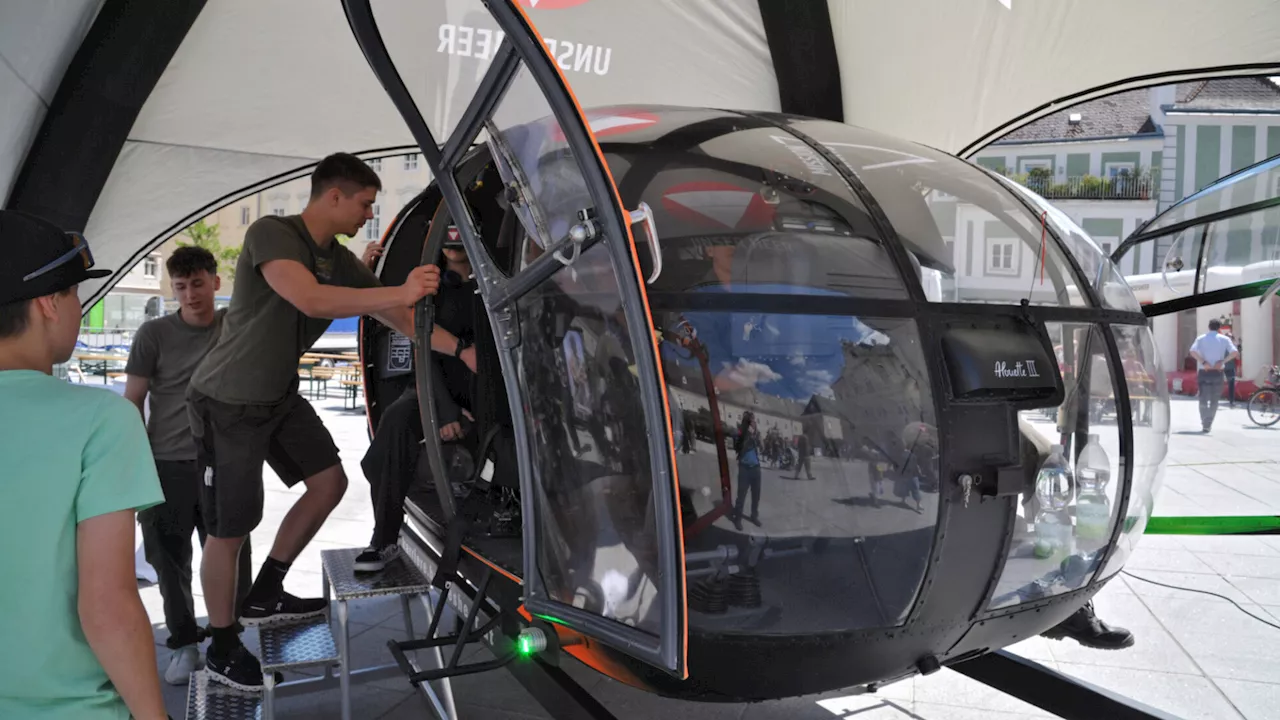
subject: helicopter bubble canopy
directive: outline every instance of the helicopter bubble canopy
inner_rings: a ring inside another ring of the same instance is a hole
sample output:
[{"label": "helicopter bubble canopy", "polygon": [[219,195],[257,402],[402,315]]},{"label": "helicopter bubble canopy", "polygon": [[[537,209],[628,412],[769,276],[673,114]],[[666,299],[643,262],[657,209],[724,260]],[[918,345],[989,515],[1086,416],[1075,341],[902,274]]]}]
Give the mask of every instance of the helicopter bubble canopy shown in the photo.
[{"label": "helicopter bubble canopy", "polygon": [[[462,110],[435,120],[449,135],[432,160],[448,202],[460,152],[485,127],[507,204],[524,230],[510,275],[492,274],[475,225],[458,218],[499,343],[519,458],[523,521],[522,597],[528,612],[593,640],[565,650],[603,666],[624,666],[615,676],[658,692],[709,699],[768,699],[902,677],[920,666],[968,656],[1043,630],[1071,613],[1123,564],[1150,512],[1167,441],[1168,394],[1143,315],[1105,298],[1106,261],[1086,235],[980,169],[937,151],[838,123],[768,114],[642,105],[580,108],[513,3],[489,2],[520,62],[505,63],[501,48]],[[1094,434],[1115,479],[1088,500],[1093,524],[1082,538],[1070,523],[1078,496],[1054,496],[1056,527],[1041,534],[1037,473],[1051,445],[1062,445],[1066,470]],[[1035,552],[1039,534],[1055,537],[1045,558]],[[1150,422],[1140,431],[1128,412],[1139,405]],[[965,336],[978,339],[943,350],[944,338]],[[968,365],[961,384],[947,368]]]}]

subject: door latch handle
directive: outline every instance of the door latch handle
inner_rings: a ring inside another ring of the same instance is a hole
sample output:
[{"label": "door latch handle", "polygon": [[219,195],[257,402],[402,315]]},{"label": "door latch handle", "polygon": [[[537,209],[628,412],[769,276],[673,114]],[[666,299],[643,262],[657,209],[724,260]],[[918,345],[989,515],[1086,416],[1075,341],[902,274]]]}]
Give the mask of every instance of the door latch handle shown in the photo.
[{"label": "door latch handle", "polygon": [[662,274],[663,264],[663,259],[659,240],[655,225],[653,212],[647,203],[641,202],[635,210],[630,211],[630,224],[633,226],[643,221],[650,247],[654,265],[650,277],[646,280],[646,284],[651,284]]}]

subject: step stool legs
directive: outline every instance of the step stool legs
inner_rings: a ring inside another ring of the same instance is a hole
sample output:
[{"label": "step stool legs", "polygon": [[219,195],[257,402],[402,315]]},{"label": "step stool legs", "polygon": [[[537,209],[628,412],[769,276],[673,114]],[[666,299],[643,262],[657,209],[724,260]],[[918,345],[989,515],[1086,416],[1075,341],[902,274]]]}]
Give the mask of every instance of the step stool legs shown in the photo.
[{"label": "step stool legs", "polygon": [[401,595],[400,599],[405,627],[406,635],[406,639],[411,640],[415,639],[410,601],[410,595]]},{"label": "step stool legs", "polygon": [[[443,720],[457,720],[457,713],[451,687],[451,680],[447,677],[438,681],[439,689],[438,694],[429,682],[423,682],[420,686],[438,716]],[[418,596],[423,605],[429,626],[434,622],[434,604],[432,600],[432,593],[441,592],[437,589]],[[445,663],[440,647],[435,647],[428,651],[434,658],[436,668],[445,668]],[[449,612],[449,606],[446,604],[442,614]]]},{"label": "step stool legs", "polygon": [[[322,578],[323,598],[327,606],[331,608],[331,586],[330,579],[328,574],[327,567],[322,567]],[[332,665],[325,665],[323,677],[327,680],[332,677],[333,669]],[[343,656],[340,655],[339,662],[343,662]]]},{"label": "step stool legs", "polygon": [[342,720],[351,720],[350,651],[349,610],[347,600],[339,599],[337,607],[337,611],[339,627],[339,646],[341,713]]},{"label": "step stool legs", "polygon": [[263,681],[264,685],[263,690],[263,720],[274,720],[274,708],[275,672],[264,673]]}]

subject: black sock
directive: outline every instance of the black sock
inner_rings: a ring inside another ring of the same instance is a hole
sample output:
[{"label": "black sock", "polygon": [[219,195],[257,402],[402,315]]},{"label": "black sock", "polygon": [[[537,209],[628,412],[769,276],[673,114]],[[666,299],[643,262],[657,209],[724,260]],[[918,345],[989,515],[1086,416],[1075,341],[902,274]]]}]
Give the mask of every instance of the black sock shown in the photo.
[{"label": "black sock", "polygon": [[210,626],[210,634],[212,638],[212,642],[209,649],[209,653],[224,657],[231,651],[241,644],[236,624],[233,623],[231,626],[222,628]]},{"label": "black sock", "polygon": [[268,556],[265,560],[254,583],[247,596],[245,602],[258,602],[272,600],[278,597],[283,590],[283,581],[291,565]]}]

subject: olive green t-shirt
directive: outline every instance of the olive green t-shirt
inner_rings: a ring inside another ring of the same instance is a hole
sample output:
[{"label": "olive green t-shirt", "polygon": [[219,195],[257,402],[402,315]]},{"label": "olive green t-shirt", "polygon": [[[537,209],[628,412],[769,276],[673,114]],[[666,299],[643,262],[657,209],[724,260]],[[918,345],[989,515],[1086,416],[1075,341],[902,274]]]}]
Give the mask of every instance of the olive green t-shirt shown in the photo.
[{"label": "olive green t-shirt", "polygon": [[324,250],[312,238],[300,216],[264,216],[249,227],[236,269],[235,286],[219,339],[193,373],[191,389],[220,402],[232,404],[272,404],[284,399],[296,383],[299,359],[326,331],[333,320],[307,317],[272,289],[262,274],[261,265],[272,260],[294,260],[309,268],[321,284],[357,288],[371,288],[381,285],[375,275],[352,252],[332,239]]},{"label": "olive green t-shirt", "polygon": [[191,325],[182,319],[181,311],[148,321],[139,328],[133,341],[125,371],[127,375],[148,379],[149,410],[147,429],[153,455],[157,460],[174,461],[194,460],[198,456],[189,425],[186,395],[192,374],[219,333],[226,309],[216,311],[212,324],[203,327]]}]

